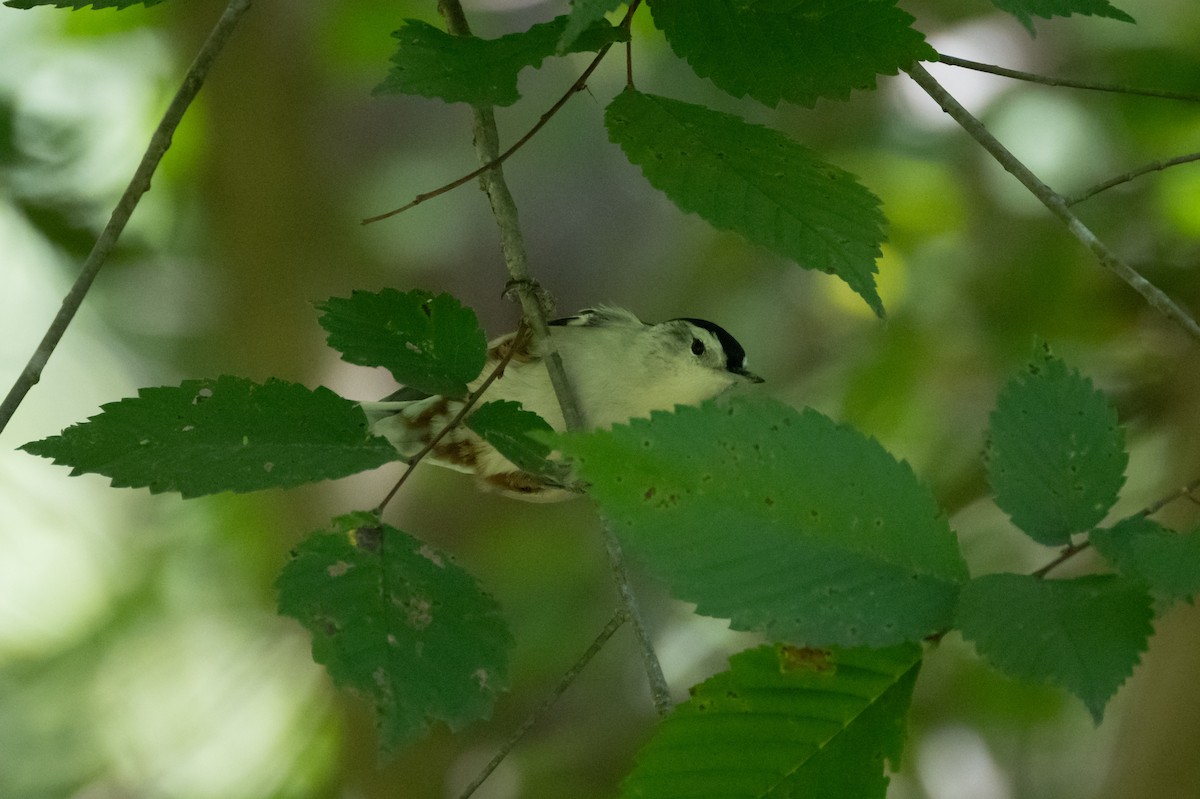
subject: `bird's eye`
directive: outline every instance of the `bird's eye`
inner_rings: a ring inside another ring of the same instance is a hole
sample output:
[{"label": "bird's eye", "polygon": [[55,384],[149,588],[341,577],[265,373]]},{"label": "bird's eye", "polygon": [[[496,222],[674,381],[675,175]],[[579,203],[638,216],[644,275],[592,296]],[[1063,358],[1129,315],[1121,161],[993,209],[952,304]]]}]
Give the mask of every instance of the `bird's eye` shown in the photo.
[{"label": "bird's eye", "polygon": [[691,350],[694,355],[699,356],[704,354],[705,350],[705,346],[699,339],[693,338],[691,345]]}]

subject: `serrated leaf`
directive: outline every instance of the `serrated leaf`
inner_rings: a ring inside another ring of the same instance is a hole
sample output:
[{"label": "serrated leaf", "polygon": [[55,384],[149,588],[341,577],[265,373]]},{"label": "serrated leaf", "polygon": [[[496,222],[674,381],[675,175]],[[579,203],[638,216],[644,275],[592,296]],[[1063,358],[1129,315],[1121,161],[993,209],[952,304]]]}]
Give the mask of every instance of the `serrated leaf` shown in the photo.
[{"label": "serrated leaf", "polygon": [[1001,390],[990,421],[987,461],[989,480],[997,504],[1011,517],[1014,524],[1035,540],[1048,545],[1066,544],[1073,533],[1086,531],[1102,519],[1117,500],[1128,458],[1124,445],[1124,431],[1108,398],[1087,379],[1053,356],[1043,345],[1031,364]]},{"label": "serrated leaf", "polygon": [[458,397],[467,395],[467,384],[479,376],[486,360],[488,342],[473,310],[463,306],[453,296],[416,290],[403,293],[393,289],[384,289],[379,292],[354,291],[350,298],[331,298],[317,306],[321,313],[319,322],[328,333],[328,345],[341,352],[344,360],[354,364],[386,367],[401,384],[429,393]]},{"label": "serrated leaf", "polygon": [[1145,517],[1136,516],[1121,520],[1111,528],[1094,530],[1089,535],[1089,541],[1114,567],[1127,577],[1144,582],[1156,593],[1171,599],[1191,599],[1200,589],[1200,527],[1185,534],[1176,533]]},{"label": "serrated leaf", "polygon": [[911,26],[915,18],[896,7],[896,0],[747,0],[738,3],[727,0],[651,0],[650,6],[656,26],[662,30],[675,53],[686,60],[698,75],[711,79],[718,87],[738,98],[747,95],[773,108],[782,100],[810,107],[820,98],[846,100],[854,89],[874,89],[877,74],[893,75],[919,60],[936,60],[936,53]]},{"label": "serrated leaf", "polygon": [[1131,23],[1136,22],[1131,16],[1112,5],[1106,0],[991,0],[996,7],[1014,16],[1033,34],[1034,30],[1032,17],[1036,16],[1048,19],[1057,16],[1068,16],[1076,14],[1103,17]]},{"label": "serrated leaf", "polygon": [[962,591],[956,622],[964,637],[974,643],[979,653],[1011,677],[1062,686],[1083,700],[1097,724],[1101,721],[1106,704],[1132,672],[1151,633],[1152,599],[1138,583],[1116,575],[1095,575],[1066,580],[1042,580],[1030,575],[994,574],[972,580]]},{"label": "serrated leaf", "polygon": [[693,688],[691,700],[678,706],[639,754],[636,767],[622,786],[621,796],[630,799],[755,799],[762,797],[820,796],[824,799],[883,799],[888,780],[883,772],[885,759],[898,766],[905,736],[905,717],[920,664],[920,649],[915,644],[881,650],[817,650],[769,645],[735,654],[730,660],[730,669]]},{"label": "serrated leaf", "polygon": [[484,403],[466,418],[467,426],[494,447],[506,458],[521,469],[534,474],[544,474],[556,471],[554,465],[547,460],[552,449],[540,440],[533,438],[530,433],[553,433],[553,428],[537,414],[523,409],[519,402],[501,400]]},{"label": "serrated leaf", "polygon": [[21,449],[72,467],[72,474],[97,473],[111,478],[113,487],[146,487],[153,493],[178,492],[185,498],[228,491],[241,492],[290,487],[319,480],[337,478],[378,467],[399,457],[385,438],[369,435],[367,420],[359,406],[323,387],[311,390],[301,385],[273,379],[261,385],[232,375],[214,379],[185,381],[178,387],[140,388],[138,396],[103,405],[101,413],[46,439],[24,445]]},{"label": "serrated leaf", "polygon": [[388,753],[423,734],[435,720],[446,723],[452,731],[490,715],[497,694],[507,689],[507,653],[513,641],[495,601],[480,589],[474,578],[440,551],[364,512],[336,518],[331,530],[314,534],[299,545],[277,581],[280,614],[295,618],[313,634],[313,658],[326,667],[334,683],[367,697],[375,706],[382,753]]},{"label": "serrated leaf", "polygon": [[619,145],[631,162],[641,167],[648,181],[681,209],[699,215],[715,227],[733,231],[794,261],[803,267],[838,275],[882,317],[884,311],[875,286],[876,263],[884,237],[878,199],[850,174],[824,161],[815,153],[777,131],[748,123],[737,117],[698,106],[626,89],[609,104],[605,117],[610,139]]},{"label": "serrated leaf", "polygon": [[602,21],[607,13],[615,10],[624,4],[624,0],[571,0],[571,8],[566,25],[556,47],[556,53],[560,55],[570,51],[570,49],[583,32],[591,27],[596,23]]},{"label": "serrated leaf", "polygon": [[401,43],[391,59],[393,64],[386,79],[375,89],[375,93],[400,93],[439,98],[447,102],[463,102],[478,106],[509,106],[520,98],[517,86],[518,75],[526,67],[539,67],[544,59],[558,53],[596,51],[614,42],[628,39],[627,32],[600,20],[580,30],[562,51],[558,50],[570,18],[565,15],[548,22],[537,24],[525,31],[490,40],[469,36],[455,36],[419,20],[407,19],[404,26],[391,35]]},{"label": "serrated leaf", "polygon": [[950,624],[957,592],[968,576],[954,536],[928,489],[919,483],[908,464],[894,460],[877,442],[810,409],[800,412],[769,399],[734,398],[722,405],[685,406],[608,430],[558,436],[557,445],[571,459],[631,556],[664,581],[678,598],[697,604],[699,613],[731,620],[734,629],[762,631],[772,639],[813,646],[881,646],[919,639]]},{"label": "serrated leaf", "polygon": [[78,10],[88,7],[98,10],[103,9],[122,9],[137,5],[149,7],[159,4],[165,0],[6,0],[3,5],[19,9],[29,9],[41,6],[53,6],[57,8],[69,8],[73,10]]}]

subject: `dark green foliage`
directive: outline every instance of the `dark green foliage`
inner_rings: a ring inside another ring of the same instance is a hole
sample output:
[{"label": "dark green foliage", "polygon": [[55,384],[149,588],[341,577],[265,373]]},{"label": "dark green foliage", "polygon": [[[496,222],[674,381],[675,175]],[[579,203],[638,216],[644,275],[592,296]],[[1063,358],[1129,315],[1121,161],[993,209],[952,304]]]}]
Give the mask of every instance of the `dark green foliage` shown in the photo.
[{"label": "dark green foliage", "polygon": [[996,574],[974,579],[963,589],[956,621],[966,639],[972,641],[982,655],[1010,676],[1062,686],[1082,699],[1098,724],[1108,701],[1131,673],[1151,633],[1151,598],[1136,581],[1112,575],[1095,575],[1066,580],[1044,580],[1030,575]]},{"label": "dark green foliage", "polygon": [[299,620],[313,635],[313,658],[327,668],[334,682],[368,698],[376,709],[381,749],[387,754],[424,733],[432,721],[443,721],[454,731],[475,720],[488,717],[497,694],[507,688],[507,653],[512,641],[495,601],[481,590],[474,579],[445,554],[364,512],[336,518],[331,530],[313,535],[299,545],[278,580],[280,613]]},{"label": "dark green foliage", "polygon": [[919,647],[911,645],[879,650],[819,650],[770,645],[738,653],[730,659],[730,669],[693,688],[691,699],[676,708],[639,755],[637,765],[622,787],[622,799],[726,799],[819,796],[825,799],[882,799],[886,790],[885,761],[898,765],[905,737],[905,718],[921,660]]},{"label": "dark green foliage", "polygon": [[656,25],[663,30],[674,51],[689,63],[698,76],[710,78],[721,89],[737,97],[748,96],[773,107],[783,100],[811,107],[820,98],[845,100],[856,89],[874,89],[877,74],[893,75],[915,61],[935,59],[936,53],[925,43],[923,35],[910,27],[914,17],[896,7],[896,0],[749,0],[743,3],[726,0],[651,0],[650,6]]},{"label": "dark green foliage", "polygon": [[1118,425],[1116,412],[1104,394],[1093,387],[1092,382],[1040,347],[1032,364],[1003,388],[991,417],[987,458],[989,480],[998,505],[1012,517],[1013,523],[1037,541],[1051,545],[1068,543],[1071,534],[1086,531],[1102,519],[1115,502],[1124,480],[1124,471],[1128,458],[1124,448],[1124,430]]},{"label": "dark green foliage", "polygon": [[1074,14],[1099,16],[1131,23],[1135,20],[1125,12],[1115,7],[1106,0],[991,0],[995,5],[1002,10],[1015,16],[1032,34],[1034,30],[1032,17],[1051,18],[1057,16],[1069,16]]},{"label": "dark green foliage", "polygon": [[885,238],[879,200],[848,173],[832,165],[812,151],[776,131],[703,107],[627,89],[610,102],[605,118],[610,138],[622,147],[629,161],[641,167],[648,181],[683,210],[698,214],[715,227],[736,231],[750,241],[764,246],[808,268],[838,275],[881,316],[884,310],[875,288],[876,259]]},{"label": "dark green foliage", "polygon": [[621,0],[571,0],[571,11],[568,17],[568,21],[557,46],[557,54],[571,52],[571,48],[583,32],[603,19],[605,14],[615,10],[625,3]]},{"label": "dark green foliage", "polygon": [[320,323],[328,332],[329,345],[341,352],[344,360],[358,365],[386,367],[401,384],[433,394],[466,396],[468,383],[479,375],[486,361],[487,341],[474,312],[447,294],[436,295],[418,290],[403,293],[393,289],[384,289],[378,292],[354,291],[350,298],[332,298],[317,306],[321,312]]},{"label": "dark green foliage", "polygon": [[[439,98],[447,102],[464,102],[480,106],[508,106],[520,99],[517,87],[518,74],[526,67],[538,67],[544,59],[559,52],[560,41],[564,40],[569,20],[566,15],[552,21],[532,26],[529,30],[490,40],[465,36],[455,36],[418,20],[406,20],[405,26],[392,34],[400,43],[387,78],[376,89],[376,93],[403,93]],[[596,51],[614,42],[627,38],[626,32],[598,20],[576,34],[562,52]]]},{"label": "dark green foliage", "polygon": [[949,624],[958,590],[968,577],[955,538],[926,487],[920,484],[907,464],[895,460],[877,442],[810,409],[800,412],[772,400],[735,398],[723,405],[712,402],[601,431],[561,436],[557,444],[574,462],[603,511],[618,523],[616,529],[632,555],[668,584],[676,597],[697,604],[699,613],[730,619],[734,629],[759,630],[772,638],[812,646],[878,646],[917,640]]},{"label": "dark green foliage", "polygon": [[1176,533],[1147,518],[1136,516],[1122,520],[1111,528],[1094,530],[1089,535],[1089,541],[1122,574],[1145,583],[1157,594],[1171,600],[1190,599],[1200,590],[1200,529],[1195,529],[1185,534]]},{"label": "dark green foliage", "polygon": [[385,439],[368,434],[366,418],[358,406],[323,387],[311,390],[303,386],[272,379],[261,385],[243,378],[223,376],[213,380],[189,380],[176,387],[143,388],[137,396],[102,406],[102,413],[55,436],[25,445],[21,449],[72,467],[72,474],[95,473],[110,477],[114,487],[148,487],[152,493],[175,491],[187,498],[226,491],[242,492],[289,487],[319,480],[337,478],[382,465],[397,458],[396,451]]},{"label": "dark green foliage", "polygon": [[510,401],[486,402],[469,415],[466,421],[467,426],[482,437],[502,454],[520,468],[530,473],[539,474],[555,471],[554,466],[547,459],[551,451],[549,446],[532,437],[531,433],[550,433],[554,431],[549,424],[534,412],[523,410],[519,403]]}]

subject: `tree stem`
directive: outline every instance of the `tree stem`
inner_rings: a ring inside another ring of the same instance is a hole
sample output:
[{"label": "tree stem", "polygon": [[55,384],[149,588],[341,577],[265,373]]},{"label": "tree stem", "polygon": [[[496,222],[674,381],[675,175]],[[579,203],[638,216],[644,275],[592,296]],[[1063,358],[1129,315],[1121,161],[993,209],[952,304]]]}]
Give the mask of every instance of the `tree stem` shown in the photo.
[{"label": "tree stem", "polygon": [[251,6],[251,0],[231,0],[187,71],[182,83],[160,121],[134,174],[87,257],[80,272],[39,344],[0,406],[0,432],[4,429],[31,388],[39,382],[45,366],[81,305],[86,295],[142,197],[150,188],[153,175],[166,151],[170,148],[174,132],[202,86],[214,61],[227,42],[239,18]]},{"label": "tree stem", "polygon": [[[481,186],[488,197],[500,231],[502,249],[512,289],[520,301],[524,318],[533,332],[535,342],[545,354],[544,358],[568,431],[587,430],[587,419],[570,384],[560,356],[549,333],[547,318],[547,298],[531,275],[519,223],[516,205],[506,183],[499,157],[499,138],[493,112],[490,107],[477,106],[473,108],[475,146],[479,163],[494,165],[480,175]],[[655,707],[664,716],[671,708],[669,688],[650,640],[629,575],[619,541],[606,520],[602,520],[603,537],[622,604],[638,639]],[[439,9],[451,34],[467,36],[471,33],[459,0],[439,0]]]},{"label": "tree stem", "polygon": [[618,609],[587,649],[563,676],[553,690],[533,711],[501,747],[493,758],[467,787],[462,792],[459,799],[469,799],[527,733],[545,714],[566,691],[586,666],[599,652],[626,619],[624,609]]},{"label": "tree stem", "polygon": [[1200,342],[1200,325],[1185,311],[1164,293],[1110,250],[1070,209],[1065,198],[1051,189],[1009,151],[963,106],[951,95],[917,62],[907,70],[911,78],[1006,170],[1015,177],[1049,210],[1063,221],[1074,236],[1089,249],[1102,265],[1112,271],[1133,288],[1153,307],[1165,316],[1178,324],[1192,337]]}]

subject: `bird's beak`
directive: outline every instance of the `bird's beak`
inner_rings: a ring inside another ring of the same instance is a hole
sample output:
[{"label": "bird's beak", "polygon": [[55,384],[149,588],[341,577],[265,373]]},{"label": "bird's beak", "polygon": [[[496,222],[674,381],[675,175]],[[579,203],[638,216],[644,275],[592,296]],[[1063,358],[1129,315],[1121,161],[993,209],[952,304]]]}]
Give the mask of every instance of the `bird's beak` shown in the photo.
[{"label": "bird's beak", "polygon": [[733,371],[751,383],[761,383],[765,382],[764,378],[757,375],[744,369]]}]

